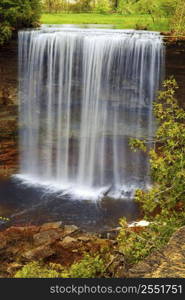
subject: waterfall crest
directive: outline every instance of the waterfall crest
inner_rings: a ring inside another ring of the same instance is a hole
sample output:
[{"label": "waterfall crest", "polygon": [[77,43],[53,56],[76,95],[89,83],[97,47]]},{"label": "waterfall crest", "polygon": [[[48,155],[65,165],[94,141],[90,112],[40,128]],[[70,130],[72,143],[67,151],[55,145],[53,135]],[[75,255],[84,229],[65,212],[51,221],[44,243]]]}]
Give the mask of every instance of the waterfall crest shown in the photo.
[{"label": "waterfall crest", "polygon": [[154,130],[154,122],[152,114],[152,103],[160,84],[163,60],[163,42],[159,33],[142,31],[126,30],[74,29],[46,28],[36,30],[19,32],[19,66],[20,88],[20,152],[21,164],[20,177],[49,186],[54,186],[80,197],[89,198],[93,195],[99,196],[103,194],[118,198],[126,196],[137,187],[145,187],[149,182],[148,162],[145,154],[131,152],[128,143],[129,137],[151,137]]}]

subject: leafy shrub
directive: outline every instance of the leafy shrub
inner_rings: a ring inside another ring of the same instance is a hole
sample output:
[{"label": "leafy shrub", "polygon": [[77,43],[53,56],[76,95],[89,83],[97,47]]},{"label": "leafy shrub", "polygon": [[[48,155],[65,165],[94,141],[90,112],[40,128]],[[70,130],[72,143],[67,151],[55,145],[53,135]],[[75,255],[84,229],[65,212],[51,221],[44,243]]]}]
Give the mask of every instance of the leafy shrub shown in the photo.
[{"label": "leafy shrub", "polygon": [[43,266],[38,262],[33,262],[26,264],[21,270],[17,271],[17,272],[14,277],[17,278],[55,278],[59,277],[59,273],[55,270],[47,268],[49,267]]},{"label": "leafy shrub", "polygon": [[100,276],[104,271],[104,267],[105,269],[104,263],[102,259],[99,255],[95,256],[91,256],[88,254],[86,254],[81,261],[78,262],[73,264],[70,269],[69,272],[69,277],[74,278],[94,278]]},{"label": "leafy shrub", "polygon": [[35,26],[38,24],[41,12],[41,1],[39,0],[1,0],[0,5],[0,44],[2,44],[8,40],[11,36],[13,31],[17,30],[24,27],[30,27]]},{"label": "leafy shrub", "polygon": [[1,24],[0,27],[0,45],[2,45],[2,44],[10,39],[12,35],[12,31],[10,25],[7,23],[3,23],[5,24]]},{"label": "leafy shrub", "polygon": [[174,10],[174,14],[172,15],[171,22],[171,29],[175,34],[180,36],[185,34],[185,4],[184,0],[177,0],[177,4]]},{"label": "leafy shrub", "polygon": [[95,10],[96,12],[104,14],[110,12],[111,8],[110,1],[108,0],[97,0],[96,7],[95,5]]},{"label": "leafy shrub", "polygon": [[74,3],[71,3],[69,6],[69,10],[75,12],[88,12],[92,11],[91,0],[78,0]]},{"label": "leafy shrub", "polygon": [[92,278],[100,276],[104,271],[104,261],[100,257],[99,255],[93,256],[88,255],[90,254],[85,254],[83,258],[78,262],[73,263],[70,268],[66,268],[58,264],[51,263],[47,265],[45,265],[40,262],[32,262],[27,264],[13,276],[16,278],[58,278],[56,277],[65,278]]},{"label": "leafy shrub", "polygon": [[[179,107],[177,99],[175,97],[175,90],[178,88],[175,80],[172,77],[164,82],[163,89],[159,94],[158,100],[154,104],[154,112],[158,124],[158,128],[154,140],[155,147],[149,151],[151,170],[151,175],[154,182],[152,188],[146,191],[140,190],[136,190],[135,198],[142,208],[144,214],[151,222],[149,226],[144,230],[138,233],[132,232],[127,225],[125,219],[121,220],[121,228],[118,239],[120,249],[125,255],[130,263],[136,262],[150,253],[152,249],[159,249],[166,243],[173,232],[181,226],[185,225],[185,207],[184,203],[185,199],[185,110]],[[147,143],[152,141],[138,140],[133,139],[130,143],[134,150],[137,148],[141,150],[147,151]]]},{"label": "leafy shrub", "polygon": [[[154,112],[159,125],[156,134],[154,141],[156,145],[155,148],[151,149],[149,153],[151,169],[151,173],[154,183],[153,188],[147,191],[137,190],[136,195],[136,199],[141,205],[145,213],[148,214],[152,212],[156,209],[160,210],[170,210],[174,209],[178,206],[182,206],[184,209],[185,193],[185,113],[184,109],[179,107],[178,102],[174,95],[177,88],[176,80],[172,79],[164,81],[164,90],[159,93],[158,101],[154,105]],[[137,147],[138,145],[141,150],[148,141],[138,141]],[[135,141],[131,142],[136,145]]]},{"label": "leafy shrub", "polygon": [[165,213],[156,216],[148,226],[140,231],[133,231],[128,225],[125,219],[123,217],[120,221],[121,228],[119,234],[117,238],[118,242],[119,251],[124,254],[127,263],[132,264],[136,263],[143,259],[153,251],[158,250],[164,246],[168,241],[171,236],[177,229],[185,224],[185,213],[176,213],[174,212],[171,214],[163,212]]}]

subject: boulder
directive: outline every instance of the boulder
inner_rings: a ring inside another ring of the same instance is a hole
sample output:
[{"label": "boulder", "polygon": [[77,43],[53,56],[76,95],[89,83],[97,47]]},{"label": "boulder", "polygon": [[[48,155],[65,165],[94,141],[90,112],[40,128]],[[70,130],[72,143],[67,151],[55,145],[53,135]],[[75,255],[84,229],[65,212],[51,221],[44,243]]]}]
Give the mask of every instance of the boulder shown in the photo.
[{"label": "boulder", "polygon": [[27,259],[28,260],[32,261],[33,260],[38,260],[46,258],[50,256],[55,252],[50,246],[46,245],[42,246],[40,246],[27,251],[22,254],[22,257]]},{"label": "boulder", "polygon": [[58,245],[64,247],[62,248],[67,248],[73,246],[76,242],[77,244],[77,240],[76,239],[69,236],[66,236],[63,240],[58,243]]},{"label": "boulder", "polygon": [[77,226],[73,225],[65,225],[64,227],[64,231],[63,235],[66,236],[71,234],[79,230],[79,228]]},{"label": "boulder", "polygon": [[92,239],[90,237],[85,235],[81,235],[80,237],[79,235],[77,239],[80,241],[84,242],[88,242]]},{"label": "boulder", "polygon": [[44,231],[52,229],[56,229],[61,228],[62,224],[62,221],[58,221],[60,222],[52,222],[46,223],[41,226],[40,231]]},{"label": "boulder", "polygon": [[51,244],[53,243],[58,239],[60,239],[62,232],[63,231],[56,231],[56,229],[48,229],[50,230],[42,231],[38,233],[33,236],[33,240],[35,245]]}]

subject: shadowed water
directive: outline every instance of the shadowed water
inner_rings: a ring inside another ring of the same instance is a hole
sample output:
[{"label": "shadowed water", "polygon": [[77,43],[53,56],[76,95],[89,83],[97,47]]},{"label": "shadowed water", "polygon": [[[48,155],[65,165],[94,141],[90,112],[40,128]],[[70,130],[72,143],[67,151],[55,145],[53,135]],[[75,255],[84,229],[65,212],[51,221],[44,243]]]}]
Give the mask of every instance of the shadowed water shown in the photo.
[{"label": "shadowed water", "polygon": [[17,180],[12,179],[8,180],[0,180],[0,192],[1,190],[0,199],[0,206],[1,216],[8,217],[11,219],[7,222],[0,221],[0,229],[13,225],[20,225],[18,226],[36,224],[42,224],[46,222],[61,221],[65,224],[74,224],[85,230],[95,232],[101,232],[109,230],[117,226],[119,218],[125,216],[128,221],[135,220],[138,215],[138,210],[136,205],[131,201],[127,201],[105,198],[100,202],[94,203],[96,202],[85,200],[76,200],[68,195],[63,194],[60,192],[48,192],[40,186],[28,186],[21,184]]}]

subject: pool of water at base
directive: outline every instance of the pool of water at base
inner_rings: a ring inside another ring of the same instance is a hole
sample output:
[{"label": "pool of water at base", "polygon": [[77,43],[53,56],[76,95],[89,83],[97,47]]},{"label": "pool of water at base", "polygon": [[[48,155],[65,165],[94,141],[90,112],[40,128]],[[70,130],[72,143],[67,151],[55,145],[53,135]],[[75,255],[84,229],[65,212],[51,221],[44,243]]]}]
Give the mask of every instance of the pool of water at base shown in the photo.
[{"label": "pool of water at base", "polygon": [[1,221],[0,226],[0,230],[10,226],[15,225],[23,226],[24,225],[38,225],[47,222],[61,221],[65,224],[73,224],[84,230],[91,232],[104,232],[116,227],[119,225],[119,218],[126,217],[129,222],[134,221],[139,215],[139,209],[132,199],[122,199],[118,200],[109,198],[105,198],[97,202],[95,202],[88,200],[79,200],[73,199],[68,195],[61,196],[61,193],[47,193],[40,187],[29,187],[19,183],[13,177],[8,179],[0,179],[0,216],[7,217],[11,220],[5,222]]}]

